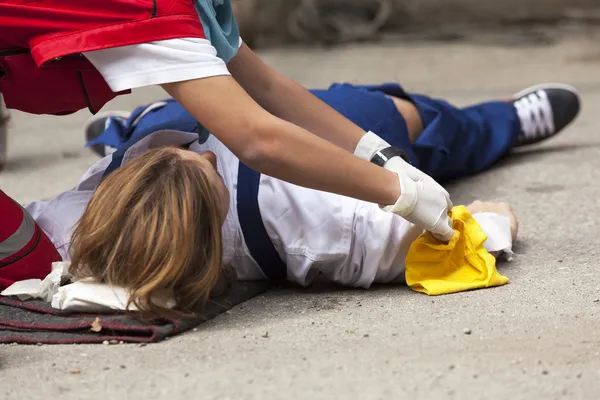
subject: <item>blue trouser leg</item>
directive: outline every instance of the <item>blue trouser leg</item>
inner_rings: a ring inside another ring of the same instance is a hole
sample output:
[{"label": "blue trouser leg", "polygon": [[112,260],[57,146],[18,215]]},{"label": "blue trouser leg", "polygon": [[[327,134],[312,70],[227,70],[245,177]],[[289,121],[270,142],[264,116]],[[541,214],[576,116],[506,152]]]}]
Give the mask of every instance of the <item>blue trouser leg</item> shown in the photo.
[{"label": "blue trouser leg", "polygon": [[456,108],[444,101],[432,99],[422,95],[410,95],[419,112],[423,122],[424,130],[413,145],[413,149],[419,160],[419,168],[440,182],[463,177],[478,173],[490,167],[509,152],[518,134],[520,126],[517,115],[512,104],[508,102],[488,102],[461,109]]},{"label": "blue trouser leg", "polygon": [[417,167],[438,181],[442,182],[475,174],[490,167],[509,152],[519,132],[520,126],[514,106],[509,102],[496,101],[483,103],[465,108],[457,108],[444,101],[417,94],[407,94],[400,85],[393,83],[375,86],[357,86],[356,88],[377,92],[381,92],[411,101],[417,108],[423,123],[423,131],[412,147],[418,160]]}]

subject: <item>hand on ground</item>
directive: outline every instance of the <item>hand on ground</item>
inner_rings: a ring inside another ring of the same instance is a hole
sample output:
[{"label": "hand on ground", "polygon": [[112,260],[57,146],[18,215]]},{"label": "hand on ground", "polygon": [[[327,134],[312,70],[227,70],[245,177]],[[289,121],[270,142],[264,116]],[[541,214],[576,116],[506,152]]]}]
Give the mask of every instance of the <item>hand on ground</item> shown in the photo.
[{"label": "hand on ground", "polygon": [[467,206],[467,209],[473,214],[480,212],[490,212],[509,217],[510,219],[512,241],[515,242],[517,237],[518,229],[518,221],[516,216],[512,208],[508,203],[500,202],[489,202],[477,200]]}]

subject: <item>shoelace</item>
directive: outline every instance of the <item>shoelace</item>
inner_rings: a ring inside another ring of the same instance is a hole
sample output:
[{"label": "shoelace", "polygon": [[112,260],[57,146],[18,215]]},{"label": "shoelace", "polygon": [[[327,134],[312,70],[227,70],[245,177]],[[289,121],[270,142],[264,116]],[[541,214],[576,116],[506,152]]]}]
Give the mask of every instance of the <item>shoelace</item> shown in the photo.
[{"label": "shoelace", "polygon": [[526,96],[514,102],[514,104],[518,115],[521,122],[521,126],[523,134],[521,139],[531,140],[540,137],[552,135],[555,131],[552,108],[546,92],[543,90],[539,90]]}]

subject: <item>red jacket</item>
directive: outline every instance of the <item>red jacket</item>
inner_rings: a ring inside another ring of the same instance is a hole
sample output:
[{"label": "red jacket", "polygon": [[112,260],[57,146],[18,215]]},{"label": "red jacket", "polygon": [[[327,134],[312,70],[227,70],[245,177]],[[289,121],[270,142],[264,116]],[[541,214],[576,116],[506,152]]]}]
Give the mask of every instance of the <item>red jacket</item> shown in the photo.
[{"label": "red jacket", "polygon": [[18,204],[0,190],[0,291],[17,281],[31,279],[44,279],[51,271],[52,262],[61,261],[61,257],[50,240],[29,214]]},{"label": "red jacket", "polygon": [[160,40],[186,37],[205,38],[204,30],[191,0],[0,0],[0,91],[4,96],[7,107],[35,114],[69,114],[86,107],[95,113],[107,102],[121,93],[113,93],[99,73],[80,53],[84,52]]}]

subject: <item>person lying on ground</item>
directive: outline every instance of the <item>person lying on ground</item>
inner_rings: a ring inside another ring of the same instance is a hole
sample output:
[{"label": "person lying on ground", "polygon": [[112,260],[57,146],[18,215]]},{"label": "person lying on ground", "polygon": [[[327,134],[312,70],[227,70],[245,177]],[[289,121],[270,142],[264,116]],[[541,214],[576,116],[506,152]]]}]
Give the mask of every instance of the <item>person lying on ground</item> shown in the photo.
[{"label": "person lying on ground", "polygon": [[[101,178],[111,156],[97,162],[74,191],[65,193],[46,204],[31,204],[27,207],[40,225],[49,230],[64,260],[71,260],[70,272],[76,280],[88,279],[127,289],[130,301],[148,317],[188,315],[212,294],[221,293],[233,280],[286,280],[305,287],[318,277],[344,286],[367,288],[374,284],[401,284],[405,282],[405,260],[411,245],[423,231],[400,217],[384,212],[376,205],[346,197],[304,188],[256,173],[244,166],[215,138],[211,137],[201,145],[196,142],[186,148],[193,134],[186,133],[179,136],[178,146],[160,146],[167,136],[169,142],[178,136],[173,131],[158,131],[133,146],[125,157],[124,164],[105,179]],[[495,212],[510,218],[513,240],[517,234],[517,220],[509,205],[502,203],[476,203],[470,205],[474,212]],[[173,299],[177,308],[164,307],[165,302],[150,299]]]},{"label": "person lying on ground", "polygon": [[[383,212],[376,205],[341,196],[299,187],[255,172],[243,165],[217,138],[210,136],[200,142],[197,133],[178,131],[153,131],[147,128],[160,121],[176,125],[184,120],[173,118],[168,103],[131,119],[129,125],[133,130],[127,147],[102,159],[86,173],[77,187],[47,202],[33,202],[26,208],[51,239],[64,260],[73,259],[73,271],[78,278],[88,277],[131,289],[131,299],[140,308],[159,314],[169,311],[156,308],[146,301],[155,293],[167,293],[177,300],[179,310],[188,311],[208,296],[226,271],[234,270],[238,279],[286,279],[307,286],[318,274],[342,285],[368,287],[373,283],[402,282],[406,252],[422,230],[400,217]],[[449,107],[440,110],[436,120],[459,119],[456,130],[442,129],[437,125],[425,123],[418,112],[411,115],[406,103],[399,106],[391,99],[397,118],[387,120],[396,128],[389,140],[410,144],[403,149],[412,155],[422,135],[440,139],[449,134],[454,135],[448,143],[477,143],[482,135],[485,139],[480,146],[459,147],[456,155],[452,153],[456,146],[449,146],[449,152],[436,167],[438,171],[452,171],[453,178],[474,173],[468,160],[476,158],[475,152],[485,151],[510,136],[511,146],[521,146],[522,131],[514,101],[487,103],[461,110]],[[513,240],[517,233],[516,217],[506,204],[475,203],[470,206],[473,212],[490,211],[510,217]],[[506,110],[507,124],[499,118],[493,124],[485,120],[485,111],[491,108]],[[118,167],[103,180],[108,168],[116,162]],[[496,160],[509,150],[495,152]],[[411,133],[409,125],[423,127]]]}]

